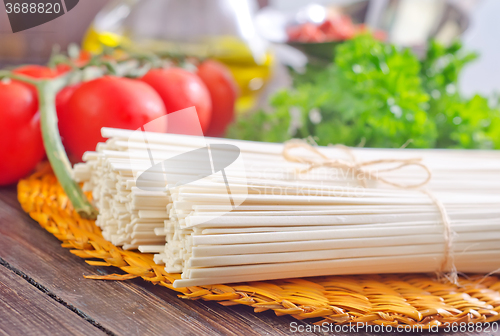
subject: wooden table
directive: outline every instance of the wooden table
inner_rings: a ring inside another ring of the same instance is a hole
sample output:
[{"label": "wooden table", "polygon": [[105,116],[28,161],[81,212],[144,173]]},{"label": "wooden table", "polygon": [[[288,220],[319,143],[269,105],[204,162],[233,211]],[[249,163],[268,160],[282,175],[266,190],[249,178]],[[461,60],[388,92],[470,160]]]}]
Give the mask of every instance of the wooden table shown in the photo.
[{"label": "wooden table", "polygon": [[[213,302],[191,301],[178,298],[174,292],[162,287],[149,284],[141,279],[128,281],[100,281],[83,279],[84,274],[107,274],[109,270],[89,265],[60,246],[60,242],[25,214],[17,201],[15,187],[0,189],[0,335],[197,335],[233,334],[238,335],[291,335],[290,322],[305,324],[287,316],[278,317],[272,312],[254,314],[252,308],[241,306],[225,307]],[[311,333],[300,333],[300,335],[311,335]]]}]

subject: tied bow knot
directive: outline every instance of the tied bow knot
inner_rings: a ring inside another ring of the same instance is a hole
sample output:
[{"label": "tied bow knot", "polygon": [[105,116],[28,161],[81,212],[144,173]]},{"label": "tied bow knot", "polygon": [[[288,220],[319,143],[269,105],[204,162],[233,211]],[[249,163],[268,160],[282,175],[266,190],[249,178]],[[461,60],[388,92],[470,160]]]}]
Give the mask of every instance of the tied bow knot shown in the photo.
[{"label": "tied bow knot", "polygon": [[[310,166],[299,171],[302,172],[307,172],[316,168],[325,167],[348,170],[352,170],[359,182],[366,188],[366,178],[361,178],[366,176],[370,179],[374,179],[392,186],[403,189],[412,189],[421,187],[427,184],[430,180],[432,176],[430,169],[421,162],[421,158],[399,159],[382,159],[366,161],[361,162],[357,160],[352,151],[349,147],[342,145],[336,145],[335,147],[345,151],[350,158],[350,161],[339,159],[332,159],[323,154],[316,148],[300,140],[292,140],[285,143],[282,155],[287,161],[291,162],[304,163]],[[421,182],[407,185],[390,181],[380,175],[380,173],[395,171],[410,166],[416,166],[422,168],[426,173],[426,178]],[[290,153],[293,148],[303,148],[315,154],[321,158],[319,161],[314,159],[296,155]],[[396,164],[395,166],[376,170],[367,169],[367,167],[374,166],[384,164]]]}]

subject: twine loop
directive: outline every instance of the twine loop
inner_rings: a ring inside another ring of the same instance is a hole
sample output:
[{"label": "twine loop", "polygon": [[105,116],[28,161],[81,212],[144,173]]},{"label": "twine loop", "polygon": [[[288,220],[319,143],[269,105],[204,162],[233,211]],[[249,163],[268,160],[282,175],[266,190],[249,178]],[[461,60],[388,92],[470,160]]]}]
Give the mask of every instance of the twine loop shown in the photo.
[{"label": "twine loop", "polygon": [[[370,179],[374,179],[397,188],[406,189],[413,189],[421,187],[425,185],[431,180],[432,174],[429,168],[421,162],[422,158],[398,159],[382,159],[359,162],[354,155],[349,147],[342,145],[336,145],[335,147],[346,152],[350,159],[350,161],[339,159],[332,159],[323,154],[316,148],[301,140],[291,140],[285,143],[282,155],[287,161],[308,164],[309,167],[300,170],[300,172],[307,172],[316,168],[325,167],[349,170],[353,171],[356,177],[363,187],[367,187],[366,182],[366,176]],[[425,171],[427,176],[422,182],[406,185],[390,181],[380,175],[380,173],[395,171],[410,166],[416,166],[421,168]],[[295,148],[303,148],[315,154],[321,158],[320,161],[296,155],[292,155],[290,151]],[[393,167],[376,170],[370,170],[366,167],[380,165],[382,164],[397,164]]]}]

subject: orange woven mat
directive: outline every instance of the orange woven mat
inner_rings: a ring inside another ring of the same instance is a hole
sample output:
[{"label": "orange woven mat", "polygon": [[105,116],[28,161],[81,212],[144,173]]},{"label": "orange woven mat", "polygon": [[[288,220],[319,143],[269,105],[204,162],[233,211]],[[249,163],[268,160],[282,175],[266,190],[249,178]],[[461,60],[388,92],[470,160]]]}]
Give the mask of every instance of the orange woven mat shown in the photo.
[{"label": "orange woven mat", "polygon": [[62,246],[69,249],[71,253],[85,259],[88,264],[98,266],[115,266],[125,273],[100,276],[85,276],[90,279],[113,280],[124,280],[140,277],[145,280],[178,292],[180,298],[216,301],[223,305],[245,305],[253,307],[256,313],[272,309],[278,315],[290,315],[300,320],[309,319],[318,325],[324,322],[341,324],[362,322],[372,324],[397,325],[401,324],[418,325],[427,328],[446,325],[453,322],[490,322],[500,320],[500,280],[493,276],[460,277],[458,286],[437,281],[433,276],[418,274],[391,275],[337,276],[306,278],[181,288],[173,288],[171,283],[181,275],[167,273],[163,267],[155,264],[152,255],[122,250],[104,239],[94,221],[84,220],[77,215],[52,172],[47,167],[18,183],[18,198],[24,210],[45,229],[63,242]]}]

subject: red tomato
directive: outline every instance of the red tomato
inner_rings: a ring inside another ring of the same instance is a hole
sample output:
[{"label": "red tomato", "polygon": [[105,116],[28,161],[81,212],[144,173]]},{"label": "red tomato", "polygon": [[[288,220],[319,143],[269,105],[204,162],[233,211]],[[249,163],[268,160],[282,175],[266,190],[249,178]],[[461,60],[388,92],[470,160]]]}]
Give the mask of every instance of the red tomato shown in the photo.
[{"label": "red tomato", "polygon": [[307,42],[314,43],[321,42],[325,40],[325,36],[323,32],[319,29],[319,27],[312,23],[304,23],[306,24],[301,25],[301,31],[299,36],[298,39],[300,42]]},{"label": "red tomato", "polygon": [[15,73],[20,74],[34,78],[54,78],[58,76],[60,74],[57,71],[48,67],[37,65],[25,65],[27,66],[22,66],[13,70],[12,72]]},{"label": "red tomato", "polygon": [[38,111],[37,102],[31,90],[26,86],[20,83],[13,81],[6,83],[0,81],[0,141],[2,144],[0,147],[0,185],[6,185],[15,182],[26,175],[35,168],[37,164],[43,157],[45,153],[42,138],[40,126],[40,116]]},{"label": "red tomato", "polygon": [[308,22],[300,25],[287,28],[287,33],[290,41],[297,41],[307,43],[313,43],[343,40],[353,38],[358,30],[356,26],[352,22],[351,17],[344,15],[339,15],[329,18],[319,25]]},{"label": "red tomato", "polygon": [[58,119],[62,116],[67,114],[67,105],[70,99],[73,94],[81,85],[81,83],[64,87],[61,91],[59,91],[56,97],[56,108],[58,115]]},{"label": "red tomato", "polygon": [[78,66],[82,66],[86,64],[91,60],[92,56],[92,55],[90,52],[82,50],[80,53],[79,57],[76,61],[76,65]]},{"label": "red tomato", "polygon": [[71,71],[72,67],[70,65],[66,64],[58,64],[57,66],[56,64],[56,69],[59,74],[63,74],[67,72]]},{"label": "red tomato", "polygon": [[347,16],[341,16],[341,17],[333,21],[333,22],[335,26],[337,35],[341,40],[345,40],[350,39],[354,37],[356,33],[356,28],[349,17]]},{"label": "red tomato", "polygon": [[319,27],[312,23],[307,23],[297,26],[293,27],[289,27],[287,31],[290,41],[302,42],[307,43],[312,43],[323,42],[325,39],[325,35],[319,28]]},{"label": "red tomato", "polygon": [[208,89],[212,103],[212,117],[207,131],[204,135],[219,137],[224,136],[227,126],[233,121],[234,115],[234,108],[238,93],[238,87],[229,69],[221,63],[213,60],[205,60],[198,68],[197,74],[205,84]]},{"label": "red tomato", "polygon": [[338,33],[336,23],[340,22],[338,20],[334,21],[335,20],[328,19],[323,22],[319,27],[320,30],[324,33],[326,37],[329,41],[334,40],[340,40],[341,38],[340,34]]},{"label": "red tomato", "polygon": [[288,36],[289,41],[298,41],[300,37],[301,33],[301,25],[295,25],[297,26],[293,26],[287,27],[286,31]]},{"label": "red tomato", "polygon": [[[68,150],[80,159],[85,151],[95,150],[96,144],[105,140],[101,135],[101,127],[111,127],[135,130],[147,123],[166,114],[165,108],[159,95],[148,85],[140,81],[110,76],[106,76],[81,84],[68,100],[66,115],[61,117],[59,124],[60,131]],[[168,125],[163,124],[153,126],[149,131],[165,132]]]},{"label": "red tomato", "polygon": [[[92,56],[91,52],[85,51],[81,51],[78,59],[72,60],[72,62],[75,66],[79,67],[83,67],[84,66],[91,60]],[[59,74],[62,74],[72,70],[72,68],[70,65],[61,63],[56,66],[56,69]]]},{"label": "red tomato", "polygon": [[373,34],[374,38],[380,41],[386,41],[387,39],[387,33],[385,31],[381,30],[376,30],[372,32],[374,33]]},{"label": "red tomato", "polygon": [[[68,110],[68,105],[69,101],[73,94],[81,85],[81,83],[77,84],[71,85],[64,88],[57,94],[56,99],[56,108],[58,120],[59,130],[60,134],[62,134],[61,125],[68,125],[71,121],[71,116]],[[61,136],[64,145],[66,146],[65,138]]]},{"label": "red tomato", "polygon": [[[12,72],[15,73],[38,79],[47,78],[55,78],[61,74],[57,71],[46,66],[34,65],[25,65],[27,66],[22,66],[13,70]],[[38,101],[38,96],[36,88],[32,84],[21,83],[25,85],[30,88],[35,97],[36,101]]]},{"label": "red tomato", "polygon": [[209,125],[212,112],[212,103],[210,98],[210,94],[206,86],[200,78],[195,74],[179,68],[170,68],[166,69],[154,69],[149,71],[141,80],[153,87],[158,93],[162,99],[166,107],[167,113],[172,113],[190,107],[195,106],[203,133],[207,130]]}]

